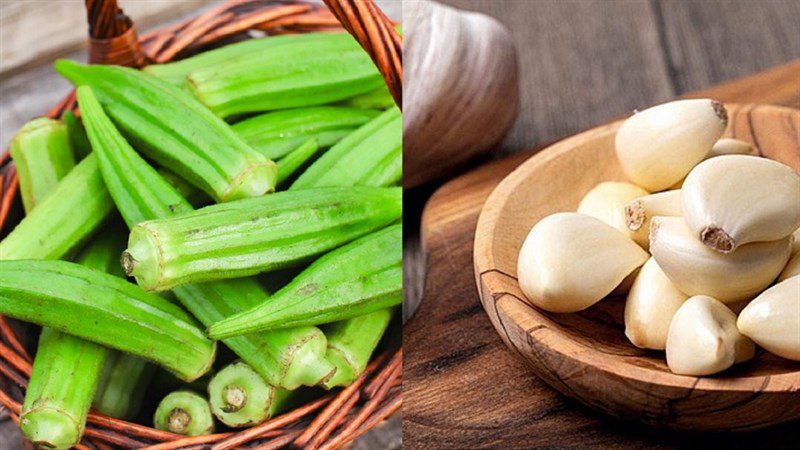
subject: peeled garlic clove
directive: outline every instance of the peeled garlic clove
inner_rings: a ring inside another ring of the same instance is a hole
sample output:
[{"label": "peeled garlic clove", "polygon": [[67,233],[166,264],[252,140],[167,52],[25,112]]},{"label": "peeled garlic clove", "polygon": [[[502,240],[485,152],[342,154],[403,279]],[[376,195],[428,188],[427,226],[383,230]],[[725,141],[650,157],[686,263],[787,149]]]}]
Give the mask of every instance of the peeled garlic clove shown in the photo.
[{"label": "peeled garlic clove", "polygon": [[753,342],[740,334],[736,325],[736,315],[722,303],[711,297],[703,295],[699,295],[687,299],[674,315],[669,328],[666,346],[666,356],[668,366],[672,372],[683,375],[702,376],[718,373],[730,367],[736,362],[744,361],[752,357],[755,350]]},{"label": "peeled garlic clove", "polygon": [[756,148],[749,143],[741,140],[730,138],[722,138],[715,143],[705,159],[711,158],[724,155],[731,155],[736,154],[758,156],[759,154]]},{"label": "peeled garlic clove", "polygon": [[688,296],[676,288],[663,272],[654,259],[650,258],[641,269],[627,297],[624,315],[626,336],[636,347],[658,350],[665,349],[670,324],[675,313],[682,305]]},{"label": "peeled garlic clove", "polygon": [[792,255],[796,255],[796,254],[800,253],[800,229],[798,229],[793,233],[794,241],[792,247]]},{"label": "peeled garlic clove", "polygon": [[783,281],[795,276],[800,275],[800,251],[791,257],[781,273],[778,278],[778,281]]},{"label": "peeled garlic clove", "polygon": [[625,222],[624,207],[635,199],[649,194],[647,191],[633,184],[625,182],[602,182],[596,186],[585,195],[579,204],[576,212],[586,214],[599,219],[626,234],[630,234]]},{"label": "peeled garlic clove", "polygon": [[617,131],[615,143],[617,156],[624,171],[634,183],[652,192],[664,190],[683,179],[697,163],[704,159],[724,131],[727,124],[727,111],[721,103],[708,99],[692,99],[671,102],[655,106],[635,114],[624,122]]},{"label": "peeled garlic clove", "polygon": [[589,307],[607,295],[648,258],[648,254],[621,232],[593,217],[577,213],[568,212],[553,214],[539,221],[530,231],[521,248],[518,261],[518,276],[521,289],[533,304],[547,311],[561,313],[578,311]]},{"label": "peeled garlic clove", "polygon": [[800,274],[779,283],[764,292],[756,298],[740,313],[737,323],[739,331],[773,354],[792,360],[800,361]]},{"label": "peeled garlic clove", "polygon": [[732,252],[737,246],[753,242],[774,241],[784,238],[800,227],[800,176],[787,166],[769,159],[744,155],[725,155],[702,162],[688,175],[681,191],[681,204],[685,220],[695,236],[712,249],[724,253]]},{"label": "peeled garlic clove", "polygon": [[624,207],[624,214],[626,227],[630,230],[632,238],[645,249],[649,249],[649,236],[651,219],[656,216],[681,216],[680,190],[673,190],[653,194],[636,199]]},{"label": "peeled garlic clove", "polygon": [[726,255],[712,250],[696,239],[681,217],[654,217],[651,223],[650,251],[660,266],[670,279],[680,290],[689,295],[709,295],[725,303],[731,303],[752,298],[772,283],[784,267],[788,259],[792,240],[790,236],[777,241],[746,244]]}]

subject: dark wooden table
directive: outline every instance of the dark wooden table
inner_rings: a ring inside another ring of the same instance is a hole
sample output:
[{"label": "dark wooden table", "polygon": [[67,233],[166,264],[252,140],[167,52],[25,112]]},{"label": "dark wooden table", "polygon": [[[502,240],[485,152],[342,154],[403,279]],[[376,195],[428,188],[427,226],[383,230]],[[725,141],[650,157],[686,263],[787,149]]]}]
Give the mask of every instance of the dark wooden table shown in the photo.
[{"label": "dark wooden table", "polygon": [[[520,116],[507,138],[490,159],[520,152],[583,130],[642,107],[800,58],[800,2],[793,0],[729,1],[619,1],[443,0],[447,4],[488,13],[506,24],[516,40],[520,59],[521,85]],[[408,304],[423,300],[419,315],[407,322],[404,333],[405,359],[404,445],[409,448],[516,448],[549,447],[670,448],[696,445],[751,448],[800,447],[800,434],[796,425],[748,435],[689,435],[647,429],[635,424],[612,421],[557,394],[528,371],[520,359],[505,347],[483,311],[475,290],[469,243],[428,253],[420,249],[419,218],[427,198],[441,185],[441,181],[406,192],[405,290]],[[426,264],[447,264],[453,276],[447,279],[424,280]],[[479,176],[453,182],[445,188],[452,194],[460,183],[485,183]],[[424,296],[431,292],[443,293],[436,298]]]}]

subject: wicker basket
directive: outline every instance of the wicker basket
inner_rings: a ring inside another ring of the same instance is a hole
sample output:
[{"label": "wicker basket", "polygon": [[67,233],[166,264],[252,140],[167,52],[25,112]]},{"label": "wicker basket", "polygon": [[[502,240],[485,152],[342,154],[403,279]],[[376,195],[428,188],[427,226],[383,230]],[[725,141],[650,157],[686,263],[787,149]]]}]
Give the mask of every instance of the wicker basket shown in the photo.
[{"label": "wicker basket", "polygon": [[[197,17],[138,37],[133,22],[118,8],[116,0],[86,0],[89,29],[89,62],[135,66],[172,61],[223,43],[248,38],[251,30],[259,30],[269,35],[347,29],[370,55],[383,75],[397,104],[401,103],[402,82],[401,41],[390,20],[369,0],[324,0],[327,7],[302,0],[232,0],[211,9]],[[75,448],[104,450],[113,448],[184,449],[207,449],[220,450],[238,448],[270,449],[287,448],[338,448],[352,441],[396,411],[402,405],[402,352],[399,341],[390,339],[387,349],[375,357],[361,377],[349,387],[331,393],[304,406],[251,428],[240,431],[193,437],[187,437],[108,417],[94,411],[90,412],[83,441]],[[31,369],[32,358],[6,319],[0,315],[0,402],[11,419],[17,421]],[[11,213],[18,189],[17,173],[5,150],[0,157],[0,229],[9,231],[15,224]],[[66,110],[76,110],[74,90],[48,113],[46,117],[59,118]]]}]

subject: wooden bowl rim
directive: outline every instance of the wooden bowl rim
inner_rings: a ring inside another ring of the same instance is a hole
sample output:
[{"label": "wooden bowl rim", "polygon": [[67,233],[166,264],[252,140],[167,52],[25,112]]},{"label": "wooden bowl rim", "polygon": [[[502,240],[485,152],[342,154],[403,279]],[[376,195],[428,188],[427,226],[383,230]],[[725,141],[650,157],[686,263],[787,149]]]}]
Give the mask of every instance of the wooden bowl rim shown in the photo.
[{"label": "wooden bowl rim", "polygon": [[[490,302],[499,301],[504,295],[510,295],[519,300],[529,309],[532,320],[558,322],[558,314],[549,313],[532,306],[526,298],[517,296],[505,289],[495,289],[494,282],[485,280],[485,274],[497,270],[494,258],[494,232],[512,192],[540,167],[573,150],[576,144],[598,139],[616,131],[625,118],[565,138],[545,148],[522,163],[502,180],[488,197],[479,215],[475,234],[473,260],[478,291],[485,309]],[[729,392],[750,392],[783,393],[787,391],[800,390],[800,363],[795,371],[786,373],[718,378],[685,376],[628,363],[625,358],[597,351],[546,326],[541,331],[547,331],[550,339],[545,340],[549,349],[564,358],[571,359],[581,364],[591,366],[615,377],[669,387],[686,388],[694,379],[693,390]],[[747,113],[785,115],[800,118],[800,110],[787,107],[765,104],[746,104],[726,103],[729,113]],[[516,277],[504,273],[513,283],[517,284]],[[485,291],[492,298],[485,298]],[[581,351],[563,351],[576,349]]]}]

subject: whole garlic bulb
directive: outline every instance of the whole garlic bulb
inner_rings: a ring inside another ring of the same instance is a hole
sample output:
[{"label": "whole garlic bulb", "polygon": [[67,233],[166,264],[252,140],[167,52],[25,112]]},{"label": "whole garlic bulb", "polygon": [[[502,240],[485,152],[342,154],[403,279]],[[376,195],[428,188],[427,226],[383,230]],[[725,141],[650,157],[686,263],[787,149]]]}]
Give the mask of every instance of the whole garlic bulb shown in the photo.
[{"label": "whole garlic bulb", "polygon": [[736,323],[737,319],[736,315],[722,303],[711,297],[703,295],[699,295],[687,299],[675,314],[670,325],[666,345],[667,364],[672,372],[683,375],[702,376],[714,374],[724,370],[736,363],[743,362],[753,357],[755,352],[755,346],[751,340],[739,333]]},{"label": "whole garlic bulb", "polygon": [[724,131],[727,124],[727,112],[721,103],[708,99],[692,99],[675,101],[658,105],[637,113],[626,120],[620,127],[616,134],[615,143],[616,154],[624,172],[636,184],[652,192],[664,190],[676,184],[688,174],[694,166],[705,158]]},{"label": "whole garlic bulb", "polygon": [[753,340],[768,351],[784,358],[800,361],[800,274],[779,283],[765,291],[747,305],[740,314],[737,323],[739,331]]},{"label": "whole garlic bulb", "polygon": [[469,159],[488,150],[501,141],[516,118],[518,102],[518,72],[516,52],[511,35],[497,20],[482,14],[460,10],[427,0],[404,2],[403,14],[406,25],[403,54],[404,70],[403,126],[404,146],[403,187],[412,187],[444,175]]},{"label": "whole garlic bulb", "polygon": [[547,311],[561,313],[579,311],[589,307],[609,294],[630,274],[644,263],[648,257],[647,253],[623,233],[598,219],[584,214],[567,212],[550,215],[538,222],[530,231],[523,244],[519,254],[517,275],[521,289],[533,304]]}]

